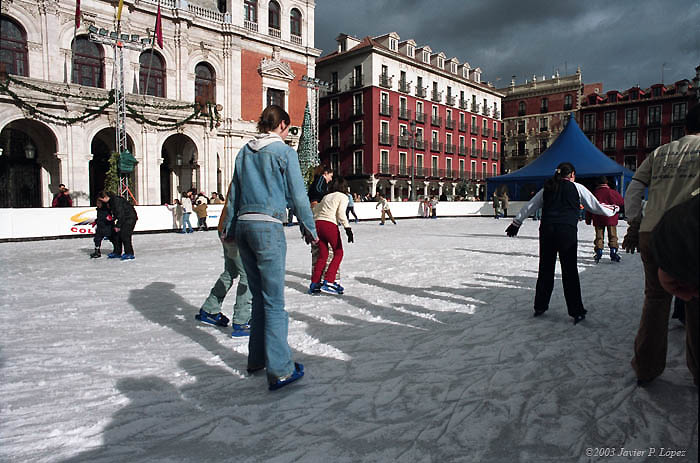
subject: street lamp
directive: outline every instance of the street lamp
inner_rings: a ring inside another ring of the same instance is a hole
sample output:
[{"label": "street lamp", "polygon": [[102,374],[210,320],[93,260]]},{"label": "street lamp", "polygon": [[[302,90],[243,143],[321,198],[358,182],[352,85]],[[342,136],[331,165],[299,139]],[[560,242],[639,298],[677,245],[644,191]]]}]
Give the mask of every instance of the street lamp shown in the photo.
[{"label": "street lamp", "polygon": [[410,145],[411,147],[411,182],[410,201],[415,201],[415,138],[414,134],[416,129],[416,121],[411,119],[408,130],[410,135],[411,141]]},{"label": "street lamp", "polygon": [[24,145],[25,155],[27,159],[32,160],[35,158],[36,153],[36,149],[31,142],[27,141],[28,142]]}]

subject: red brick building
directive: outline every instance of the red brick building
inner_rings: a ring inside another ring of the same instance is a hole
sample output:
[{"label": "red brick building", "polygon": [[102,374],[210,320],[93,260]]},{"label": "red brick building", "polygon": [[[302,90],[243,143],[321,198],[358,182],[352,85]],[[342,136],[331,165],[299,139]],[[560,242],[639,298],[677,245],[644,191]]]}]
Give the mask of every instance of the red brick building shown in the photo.
[{"label": "red brick building", "polygon": [[645,89],[633,87],[623,92],[612,90],[603,95],[595,93],[587,94],[580,110],[580,124],[584,132],[595,145],[612,159],[634,171],[654,148],[685,136],[685,117],[689,109],[700,101],[700,66],[697,67],[695,78],[691,81],[687,79],[681,80],[671,85],[655,84]]},{"label": "red brick building", "polygon": [[338,50],[316,61],[316,76],[331,83],[331,89],[319,101],[319,145],[323,162],[348,179],[354,192],[375,194],[380,191],[393,200],[409,198],[413,173],[416,197],[427,195],[453,195],[458,184],[470,181],[481,183],[485,177],[500,174],[501,94],[491,86],[481,82],[481,69],[434,52],[427,46],[418,47],[413,40],[402,40],[395,32],[361,40],[344,34],[338,37]]}]

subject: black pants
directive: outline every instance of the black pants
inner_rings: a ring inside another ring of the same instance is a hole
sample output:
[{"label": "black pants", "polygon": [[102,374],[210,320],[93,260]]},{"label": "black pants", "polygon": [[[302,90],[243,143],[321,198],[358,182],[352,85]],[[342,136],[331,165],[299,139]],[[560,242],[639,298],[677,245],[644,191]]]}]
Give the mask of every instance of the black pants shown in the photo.
[{"label": "black pants", "polygon": [[132,243],[132,237],[136,222],[135,220],[121,223],[119,227],[119,232],[114,233],[113,239],[114,251],[115,254],[122,254],[122,245],[125,254],[134,254]]},{"label": "black pants", "polygon": [[348,206],[346,210],[346,215],[348,220],[350,220],[350,213],[353,213],[351,214],[355,217],[356,221],[358,218],[354,210],[354,206]]},{"label": "black pants", "polygon": [[100,248],[101,244],[104,239],[104,238],[108,238],[112,243],[113,241],[113,235],[114,233],[107,235],[96,233],[93,238],[94,240],[95,248]]},{"label": "black pants", "polygon": [[557,255],[558,253],[562,272],[562,280],[565,298],[569,315],[573,317],[585,313],[581,297],[580,283],[577,266],[577,226],[558,224],[541,224],[539,237],[540,249],[539,271],[537,281],[534,308],[537,312],[547,310],[554,284],[554,275]]}]

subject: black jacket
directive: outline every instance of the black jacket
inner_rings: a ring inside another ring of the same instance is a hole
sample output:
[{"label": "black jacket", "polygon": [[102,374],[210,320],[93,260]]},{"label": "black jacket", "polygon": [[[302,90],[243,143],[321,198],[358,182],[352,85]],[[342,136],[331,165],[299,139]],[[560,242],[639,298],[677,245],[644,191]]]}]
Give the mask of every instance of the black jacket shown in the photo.
[{"label": "black jacket", "polygon": [[125,198],[118,196],[110,196],[109,206],[115,221],[115,226],[119,227],[125,223],[130,222],[136,223],[138,217],[135,209]]},{"label": "black jacket", "polygon": [[111,236],[112,232],[113,224],[113,220],[110,209],[105,205],[101,206],[96,209],[97,213],[95,232],[95,234],[106,237]]},{"label": "black jacket", "polygon": [[577,227],[580,211],[580,197],[575,185],[572,182],[563,180],[559,184],[559,188],[554,191],[549,191],[545,190],[543,194],[543,203],[541,221],[542,224],[565,224]]},{"label": "black jacket", "polygon": [[320,202],[323,197],[328,193],[328,184],[322,174],[318,174],[313,180],[308,190],[308,194],[310,202]]}]

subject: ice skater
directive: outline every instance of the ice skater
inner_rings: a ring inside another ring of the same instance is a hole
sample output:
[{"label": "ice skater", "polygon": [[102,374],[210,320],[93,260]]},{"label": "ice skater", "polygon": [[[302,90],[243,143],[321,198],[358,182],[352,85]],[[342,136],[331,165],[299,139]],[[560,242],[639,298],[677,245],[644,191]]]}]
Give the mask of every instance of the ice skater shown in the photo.
[{"label": "ice skater", "polygon": [[374,209],[381,207],[381,221],[380,225],[385,225],[385,218],[387,215],[394,225],[398,224],[397,223],[392,214],[387,200],[381,193],[377,193],[377,204]]},{"label": "ice skater", "polygon": [[[107,204],[114,219],[113,252],[108,255],[108,258],[121,258],[121,260],[133,260],[135,256],[132,244],[132,236],[138,217],[135,208],[126,199],[111,192],[103,191],[97,194],[97,199]],[[122,255],[122,246],[124,251]]]},{"label": "ice skater", "polygon": [[534,305],[534,316],[539,316],[545,313],[548,309],[554,282],[554,274],[557,256],[560,260],[563,288],[569,316],[573,318],[575,325],[585,319],[586,311],[582,302],[577,264],[577,230],[579,207],[582,203],[585,208],[593,213],[610,217],[618,212],[619,207],[615,205],[602,205],[588,189],[575,182],[575,169],[571,163],[565,162],[558,165],[553,177],[546,181],[543,188],[518,212],[512,223],[505,231],[510,238],[516,236],[520,227],[533,211],[542,206],[542,215],[539,233],[539,247],[540,251],[539,266]]},{"label": "ice skater", "polygon": [[182,208],[183,212],[182,223],[182,228],[181,233],[192,233],[193,231],[190,221],[190,217],[193,211],[192,198],[192,191],[187,191],[182,194]]},{"label": "ice skater", "polygon": [[94,252],[89,256],[92,258],[101,258],[101,244],[104,239],[109,239],[113,244],[113,232],[114,234],[113,226],[114,222],[107,204],[98,198],[96,204],[96,209],[97,215],[96,220],[92,223],[95,225],[94,236],[94,241],[95,247]]},{"label": "ice skater", "polygon": [[354,209],[355,203],[355,201],[352,193],[348,192],[347,194],[348,200],[348,205],[346,211],[346,216],[349,222],[350,218],[350,216],[351,212],[354,217],[354,222],[357,223],[359,221]]},{"label": "ice skater", "polygon": [[288,204],[294,210],[307,243],[319,242],[296,151],[285,143],[290,127],[290,117],[280,106],[270,105],[262,112],[257,125],[259,135],[242,147],[235,159],[235,167],[226,204],[227,211],[222,233],[224,241],[236,241],[241,256],[252,295],[248,364],[249,374],[266,368],[269,390],[276,390],[304,377],[303,364],[294,362],[288,342],[288,318],[284,301],[286,242],[283,224]]},{"label": "ice skater", "polygon": [[[348,202],[347,185],[343,178],[337,178],[332,183],[329,192],[313,210],[316,228],[319,239],[319,256],[314,266],[309,289],[309,294],[316,294],[321,292],[342,295],[345,289],[336,281],[336,274],[344,254],[341,237],[338,228],[339,223],[344,227],[349,244],[354,242],[354,237],[346,215],[346,211]],[[326,269],[326,265],[330,248],[333,252],[333,257]]]},{"label": "ice skater", "polygon": [[[596,215],[586,212],[585,219],[588,226],[592,223],[595,229],[594,250],[594,259],[597,264],[603,256],[604,240],[606,229],[608,236],[608,244],[611,262],[620,262],[621,259],[618,253],[618,237],[617,233],[618,213],[611,217]],[[602,176],[597,179],[597,185],[593,192],[594,196],[602,203],[607,204],[613,204],[621,207],[625,204],[622,196],[616,191],[608,186],[608,181],[606,177]]]},{"label": "ice skater", "polygon": [[198,220],[197,227],[198,231],[206,231],[208,227],[206,222],[207,216],[207,210],[208,206],[206,201],[203,199],[197,199],[196,204],[193,209],[197,216]]}]

